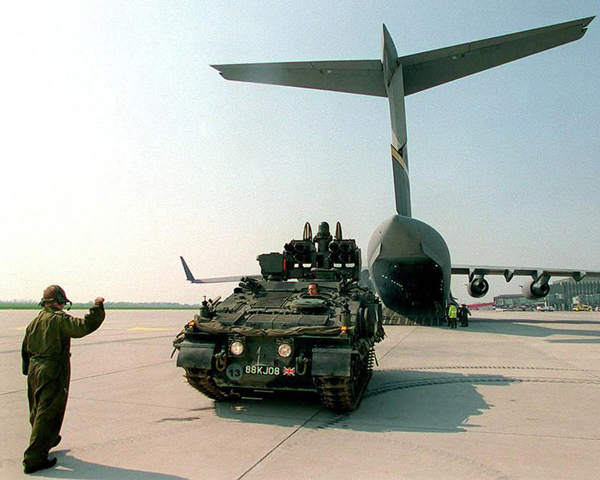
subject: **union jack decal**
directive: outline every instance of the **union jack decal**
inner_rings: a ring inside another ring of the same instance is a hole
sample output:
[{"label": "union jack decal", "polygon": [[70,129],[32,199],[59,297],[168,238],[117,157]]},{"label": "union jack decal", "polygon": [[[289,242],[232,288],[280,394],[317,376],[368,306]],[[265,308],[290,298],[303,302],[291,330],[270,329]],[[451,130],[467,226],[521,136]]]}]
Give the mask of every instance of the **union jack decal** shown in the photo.
[{"label": "union jack decal", "polygon": [[296,371],[295,367],[283,367],[283,375],[286,376],[295,376],[296,372]]}]

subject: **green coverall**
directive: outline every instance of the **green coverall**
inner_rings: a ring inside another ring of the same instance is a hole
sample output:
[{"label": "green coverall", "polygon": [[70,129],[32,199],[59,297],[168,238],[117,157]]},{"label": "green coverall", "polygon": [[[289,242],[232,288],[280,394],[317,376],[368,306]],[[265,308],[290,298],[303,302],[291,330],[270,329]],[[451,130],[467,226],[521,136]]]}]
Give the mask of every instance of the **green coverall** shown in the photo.
[{"label": "green coverall", "polygon": [[103,304],[95,304],[82,320],[55,308],[46,305],[28,326],[22,346],[23,374],[27,376],[29,409],[32,428],[29,446],[24,454],[23,466],[35,466],[47,460],[49,451],[58,439],[66,408],[70,377],[70,348],[71,338],[81,338],[95,331],[102,323],[105,317]]}]

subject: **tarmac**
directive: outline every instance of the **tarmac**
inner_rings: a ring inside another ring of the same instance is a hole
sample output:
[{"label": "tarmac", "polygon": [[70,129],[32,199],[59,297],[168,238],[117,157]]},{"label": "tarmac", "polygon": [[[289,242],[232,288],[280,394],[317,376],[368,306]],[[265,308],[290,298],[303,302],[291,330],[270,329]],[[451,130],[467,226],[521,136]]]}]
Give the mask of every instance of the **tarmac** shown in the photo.
[{"label": "tarmac", "polygon": [[[57,467],[34,474],[36,478],[93,479],[263,479],[400,478],[405,479],[600,478],[600,312],[475,312],[468,328],[386,326],[387,338],[377,346],[378,363],[361,408],[350,414],[336,414],[323,409],[317,399],[302,397],[216,403],[189,387],[171,357],[171,341],[194,311],[110,311],[102,328],[88,337],[73,341],[71,390],[61,444],[50,453],[58,459]],[[22,471],[21,461],[30,431],[26,394],[26,378],[21,374],[20,347],[24,329],[36,311],[0,311],[0,477],[4,479],[28,478]]]}]

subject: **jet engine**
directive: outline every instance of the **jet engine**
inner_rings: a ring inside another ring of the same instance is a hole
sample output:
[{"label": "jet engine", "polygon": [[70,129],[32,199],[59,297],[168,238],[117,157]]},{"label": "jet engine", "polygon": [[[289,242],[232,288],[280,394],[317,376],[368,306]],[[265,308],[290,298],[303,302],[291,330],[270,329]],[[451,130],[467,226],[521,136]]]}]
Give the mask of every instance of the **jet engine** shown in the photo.
[{"label": "jet engine", "polygon": [[546,297],[550,290],[549,284],[547,282],[534,281],[522,286],[522,292],[525,297],[530,300],[540,299]]},{"label": "jet engine", "polygon": [[480,298],[484,296],[488,293],[489,289],[489,285],[488,281],[483,278],[483,276],[477,276],[472,279],[467,288],[468,292],[470,296],[476,298]]}]

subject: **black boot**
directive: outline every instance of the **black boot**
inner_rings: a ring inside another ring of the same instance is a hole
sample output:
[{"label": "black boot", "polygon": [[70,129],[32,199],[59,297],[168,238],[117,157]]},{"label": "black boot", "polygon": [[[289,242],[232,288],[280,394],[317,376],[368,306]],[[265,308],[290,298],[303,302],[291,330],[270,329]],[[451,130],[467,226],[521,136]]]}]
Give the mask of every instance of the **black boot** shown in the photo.
[{"label": "black boot", "polygon": [[51,459],[47,459],[43,462],[36,465],[26,466],[24,468],[24,474],[28,474],[36,472],[40,470],[47,469],[55,466],[57,462],[57,458],[53,458]]}]

